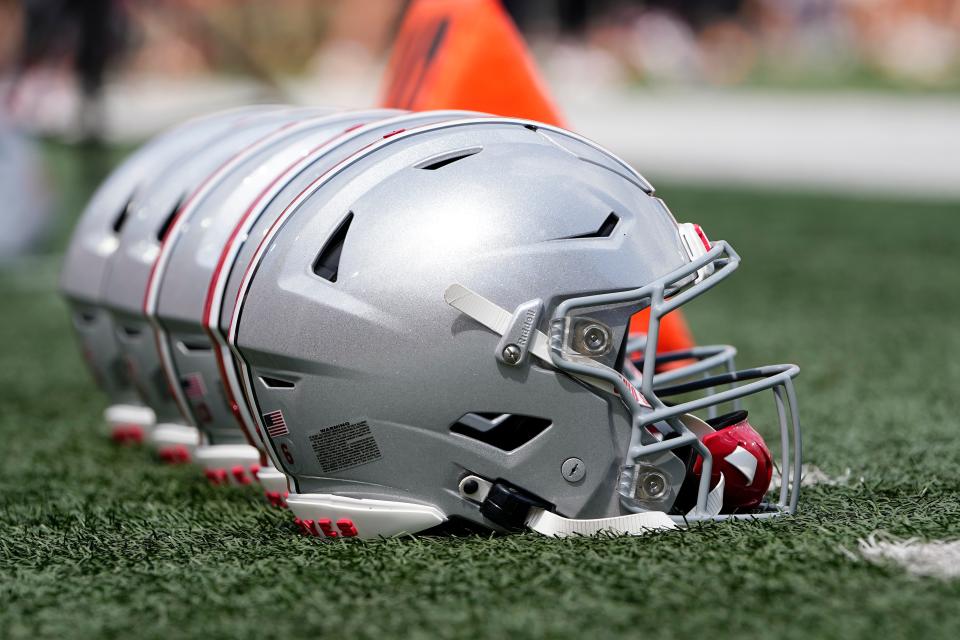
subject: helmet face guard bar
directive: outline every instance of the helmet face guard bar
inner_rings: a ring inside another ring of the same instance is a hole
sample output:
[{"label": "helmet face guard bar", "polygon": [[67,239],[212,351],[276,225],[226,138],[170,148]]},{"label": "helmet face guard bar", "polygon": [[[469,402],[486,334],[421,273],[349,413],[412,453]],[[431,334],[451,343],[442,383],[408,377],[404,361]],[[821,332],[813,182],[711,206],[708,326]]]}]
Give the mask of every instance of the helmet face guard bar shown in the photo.
[{"label": "helmet face guard bar", "polygon": [[[705,347],[660,357],[659,363],[693,357],[698,363],[656,375],[657,358],[656,347],[660,322],[663,316],[709,290],[731,274],[739,266],[740,257],[725,241],[716,241],[707,252],[681,267],[640,288],[567,299],[559,304],[550,322],[549,356],[558,369],[578,376],[603,380],[611,384],[632,415],[632,428],[629,449],[623,466],[636,472],[638,460],[690,446],[701,456],[703,461],[695,508],[685,516],[671,516],[686,521],[765,517],[794,512],[799,498],[801,447],[800,425],[793,379],[800,369],[793,364],[772,365],[741,371],[733,370],[733,353],[721,347]],[[766,389],[773,389],[779,423],[782,479],[778,500],[775,504],[764,503],[758,513],[720,514],[710,507],[712,455],[698,436],[683,423],[681,416],[755,394]],[[650,309],[648,329],[639,374],[639,392],[632,381],[616,370],[577,349],[571,338],[571,328],[587,309],[609,309],[619,305]],[[668,406],[661,398],[748,380],[748,383]],[[726,373],[671,387],[663,387],[668,383],[702,374],[719,365],[727,366]],[[622,496],[621,503],[629,512],[651,511]]]},{"label": "helmet face guard bar", "polygon": [[[726,373],[736,372],[735,358],[737,351],[733,345],[714,345],[695,346],[688,349],[657,353],[655,363],[658,370],[663,364],[683,363],[681,366],[657,373],[652,381],[654,389],[660,391],[661,396],[665,395],[660,389],[668,384],[681,380],[688,380],[696,376],[706,379],[711,378],[711,370],[721,366]],[[630,339],[627,344],[626,351],[631,356],[624,360],[624,373],[634,386],[640,386],[642,380],[643,354],[635,358],[631,354],[645,351],[646,335],[640,335]],[[718,417],[718,405],[712,405],[707,408],[709,418]],[[732,401],[732,408],[735,412],[741,408],[740,398]],[[698,389],[705,388],[707,395],[712,395],[714,391],[712,384]]]}]

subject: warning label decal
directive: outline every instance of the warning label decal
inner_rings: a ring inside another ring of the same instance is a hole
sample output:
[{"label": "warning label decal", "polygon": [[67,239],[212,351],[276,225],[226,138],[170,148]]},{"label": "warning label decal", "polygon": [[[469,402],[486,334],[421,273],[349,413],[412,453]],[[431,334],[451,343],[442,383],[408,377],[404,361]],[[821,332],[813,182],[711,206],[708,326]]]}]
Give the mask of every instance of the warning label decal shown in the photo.
[{"label": "warning label decal", "polygon": [[330,473],[362,465],[380,459],[382,455],[365,419],[355,422],[345,422],[322,429],[309,437],[312,448],[323,472]]}]

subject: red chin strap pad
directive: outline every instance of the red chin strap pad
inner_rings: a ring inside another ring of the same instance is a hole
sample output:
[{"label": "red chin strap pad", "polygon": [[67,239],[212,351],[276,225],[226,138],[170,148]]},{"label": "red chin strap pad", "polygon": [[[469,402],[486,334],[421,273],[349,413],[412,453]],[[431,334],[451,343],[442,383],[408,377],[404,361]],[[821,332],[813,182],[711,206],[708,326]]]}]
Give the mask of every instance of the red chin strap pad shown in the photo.
[{"label": "red chin strap pad", "polygon": [[[744,419],[734,424],[704,436],[703,441],[713,456],[713,462],[711,476],[711,488],[717,484],[722,472],[725,479],[723,511],[728,513],[757,507],[770,487],[773,468],[772,457],[763,437]],[[702,471],[702,457],[698,457],[692,472],[699,478]]]}]

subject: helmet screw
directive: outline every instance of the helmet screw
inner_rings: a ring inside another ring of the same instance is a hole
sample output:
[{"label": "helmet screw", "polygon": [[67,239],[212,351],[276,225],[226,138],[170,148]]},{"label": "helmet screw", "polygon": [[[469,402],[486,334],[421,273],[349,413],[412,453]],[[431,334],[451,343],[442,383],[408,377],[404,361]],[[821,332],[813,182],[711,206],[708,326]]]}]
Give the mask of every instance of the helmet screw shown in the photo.
[{"label": "helmet screw", "polygon": [[463,493],[470,495],[474,494],[479,490],[479,485],[477,481],[473,479],[470,479],[463,483],[462,488]]},{"label": "helmet screw", "polygon": [[505,362],[511,365],[516,365],[520,360],[522,353],[519,347],[514,344],[509,344],[503,349],[502,355]]},{"label": "helmet screw", "polygon": [[609,337],[608,333],[604,328],[597,324],[589,324],[582,331],[582,336],[583,344],[590,353],[599,353],[604,351],[607,345]]},{"label": "helmet screw", "polygon": [[561,472],[565,480],[572,483],[582,480],[585,476],[586,471],[585,464],[580,458],[575,457],[571,457],[562,462]]},{"label": "helmet screw", "polygon": [[667,482],[665,477],[659,472],[648,472],[641,477],[640,484],[641,491],[647,498],[658,499],[664,496],[667,490]]}]

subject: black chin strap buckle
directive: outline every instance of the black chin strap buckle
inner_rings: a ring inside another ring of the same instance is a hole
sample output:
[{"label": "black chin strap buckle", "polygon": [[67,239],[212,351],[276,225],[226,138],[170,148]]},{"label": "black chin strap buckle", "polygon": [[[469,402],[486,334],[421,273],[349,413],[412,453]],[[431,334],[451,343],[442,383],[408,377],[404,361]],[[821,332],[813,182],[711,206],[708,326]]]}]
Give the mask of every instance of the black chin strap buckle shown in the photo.
[{"label": "black chin strap buckle", "polygon": [[511,531],[518,531],[525,528],[527,519],[532,508],[552,509],[553,505],[537,497],[502,480],[497,480],[491,487],[486,497],[480,505],[480,511],[483,516],[500,526]]}]

